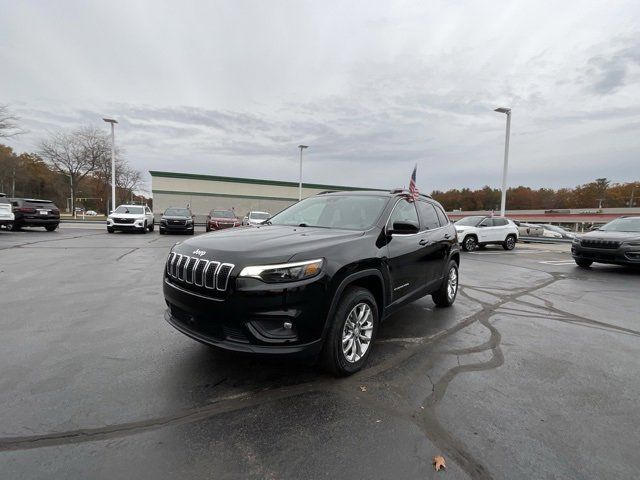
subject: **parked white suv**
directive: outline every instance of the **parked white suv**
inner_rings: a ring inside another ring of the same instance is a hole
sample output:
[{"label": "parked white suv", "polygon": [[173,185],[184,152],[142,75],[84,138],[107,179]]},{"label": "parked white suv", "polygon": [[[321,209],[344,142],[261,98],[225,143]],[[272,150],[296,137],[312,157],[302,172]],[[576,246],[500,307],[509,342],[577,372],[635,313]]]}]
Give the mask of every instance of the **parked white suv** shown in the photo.
[{"label": "parked white suv", "polygon": [[136,205],[120,205],[114,211],[110,213],[107,219],[107,229],[108,233],[112,233],[117,230],[135,230],[143,233],[154,230],[154,217],[152,212],[148,206]]},{"label": "parked white suv", "polygon": [[272,216],[268,212],[256,211],[249,211],[243,219],[243,225],[253,225],[253,226],[262,224],[265,221]]},{"label": "parked white suv", "polygon": [[518,239],[518,228],[513,221],[502,217],[474,216],[469,216],[461,219],[455,222],[455,226],[460,244],[465,251],[473,251],[478,247],[482,248],[488,244],[501,244],[505,250],[513,250]]},{"label": "parked white suv", "polygon": [[10,226],[12,226],[14,219],[14,215],[11,202],[6,197],[4,194],[0,193],[0,226],[5,225],[7,229],[10,229]]}]

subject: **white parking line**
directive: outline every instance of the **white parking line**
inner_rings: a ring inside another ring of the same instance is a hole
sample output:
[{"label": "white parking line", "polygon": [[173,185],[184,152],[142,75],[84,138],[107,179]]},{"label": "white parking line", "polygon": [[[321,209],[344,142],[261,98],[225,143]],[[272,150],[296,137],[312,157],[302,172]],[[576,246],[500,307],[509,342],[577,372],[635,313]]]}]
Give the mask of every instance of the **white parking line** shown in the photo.
[{"label": "white parking line", "polygon": [[547,261],[540,261],[537,263],[552,265],[575,265],[575,262],[572,260],[549,260]]},{"label": "white parking line", "polygon": [[500,252],[468,252],[466,253],[477,255],[494,255],[517,254],[540,253],[554,253],[550,250],[524,250],[514,250],[507,252],[508,251]]}]

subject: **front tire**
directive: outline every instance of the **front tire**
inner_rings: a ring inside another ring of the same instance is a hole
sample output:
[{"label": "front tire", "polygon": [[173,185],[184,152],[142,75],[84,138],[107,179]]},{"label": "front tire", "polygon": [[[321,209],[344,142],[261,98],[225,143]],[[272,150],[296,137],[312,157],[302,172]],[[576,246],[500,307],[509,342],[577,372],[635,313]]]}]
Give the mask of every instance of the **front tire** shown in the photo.
[{"label": "front tire", "polygon": [[575,259],[576,264],[580,267],[583,268],[588,268],[592,265],[593,261],[589,260],[581,259]]},{"label": "front tire", "polygon": [[477,246],[477,240],[475,236],[471,235],[470,235],[466,237],[465,237],[463,241],[462,246],[463,250],[470,252],[476,250]]},{"label": "front tire", "polygon": [[8,222],[6,223],[5,224],[5,228],[9,231],[15,231],[19,230],[19,227],[16,226],[15,222]]},{"label": "front tire", "polygon": [[111,234],[114,233],[114,228],[112,227],[107,227],[107,232]]},{"label": "front tire", "polygon": [[337,376],[347,376],[355,373],[364,367],[372,350],[377,333],[379,318],[377,303],[369,290],[361,287],[349,287],[342,295],[335,313],[335,317],[327,320],[332,322],[325,342],[322,354],[322,362],[325,368]]},{"label": "front tire", "polygon": [[453,260],[451,260],[448,265],[447,270],[447,275],[438,291],[432,294],[432,298],[437,307],[443,307],[441,308],[449,307],[454,303],[457,295],[458,287],[458,264]]},{"label": "front tire", "polygon": [[516,244],[516,237],[513,235],[508,235],[502,245],[504,250],[505,250],[509,251],[514,249]]},{"label": "front tire", "polygon": [[149,232],[153,232],[155,227],[155,225],[153,221],[152,223],[148,228]]}]

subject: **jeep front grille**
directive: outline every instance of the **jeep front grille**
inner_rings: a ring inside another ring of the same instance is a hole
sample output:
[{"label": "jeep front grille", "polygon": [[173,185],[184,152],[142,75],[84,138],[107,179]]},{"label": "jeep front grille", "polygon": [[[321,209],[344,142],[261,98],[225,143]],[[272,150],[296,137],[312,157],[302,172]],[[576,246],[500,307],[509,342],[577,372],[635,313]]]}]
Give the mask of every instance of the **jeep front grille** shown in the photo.
[{"label": "jeep front grille", "polygon": [[617,249],[620,245],[620,241],[597,239],[581,239],[581,245],[589,248],[610,249]]},{"label": "jeep front grille", "polygon": [[166,273],[169,278],[182,284],[194,285],[208,290],[227,291],[229,280],[231,273],[235,266],[233,264],[207,260],[196,257],[192,257],[172,252],[167,259],[166,268]]}]

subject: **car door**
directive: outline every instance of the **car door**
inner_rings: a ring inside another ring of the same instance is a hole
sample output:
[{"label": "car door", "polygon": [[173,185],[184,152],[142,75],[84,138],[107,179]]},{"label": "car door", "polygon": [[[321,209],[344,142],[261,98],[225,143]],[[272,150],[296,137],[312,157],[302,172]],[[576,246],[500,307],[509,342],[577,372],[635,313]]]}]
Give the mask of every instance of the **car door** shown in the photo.
[{"label": "car door", "polygon": [[446,233],[441,227],[435,207],[430,203],[424,200],[419,200],[416,202],[421,224],[421,228],[419,244],[423,257],[420,262],[425,264],[425,268],[422,273],[424,276],[424,285],[427,286],[440,280],[443,270],[443,264],[449,242],[443,237]]},{"label": "car door", "polygon": [[510,225],[509,221],[505,218],[494,218],[495,231],[496,239],[495,241],[503,242],[506,238],[508,234],[510,229]]},{"label": "car door", "polygon": [[[396,233],[390,233],[387,244],[388,254],[388,265],[392,291],[392,301],[394,302],[414,292],[424,286],[425,277],[424,272],[426,265],[426,258],[422,251],[420,243],[423,235],[419,233],[406,234]],[[418,230],[420,225],[415,203],[401,197],[396,203],[387,221],[386,228],[387,232],[392,232],[394,221],[414,223]]]},{"label": "car door", "polygon": [[145,209],[145,215],[148,225],[150,225],[153,223],[154,219],[153,214],[149,207],[144,207]]},{"label": "car door", "polygon": [[493,235],[493,219],[488,217],[487,217],[478,224],[478,235],[479,243],[483,243],[492,242]]}]

